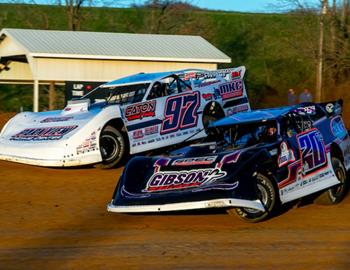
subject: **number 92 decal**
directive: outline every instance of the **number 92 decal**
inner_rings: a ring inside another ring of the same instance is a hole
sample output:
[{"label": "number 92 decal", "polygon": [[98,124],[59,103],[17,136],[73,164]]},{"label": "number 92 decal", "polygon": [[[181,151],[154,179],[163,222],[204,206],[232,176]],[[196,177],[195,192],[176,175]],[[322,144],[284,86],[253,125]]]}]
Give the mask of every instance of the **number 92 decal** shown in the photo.
[{"label": "number 92 decal", "polygon": [[165,117],[163,121],[160,133],[161,135],[196,126],[198,122],[198,118],[197,111],[200,106],[200,95],[198,91],[194,92],[188,93],[171,97],[169,97],[166,101],[164,112]]}]

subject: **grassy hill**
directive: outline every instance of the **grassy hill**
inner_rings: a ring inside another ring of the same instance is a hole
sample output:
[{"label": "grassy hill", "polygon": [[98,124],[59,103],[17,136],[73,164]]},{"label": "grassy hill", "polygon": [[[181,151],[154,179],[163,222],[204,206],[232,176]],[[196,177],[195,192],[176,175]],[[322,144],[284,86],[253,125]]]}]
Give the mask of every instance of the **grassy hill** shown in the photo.
[{"label": "grassy hill", "polygon": [[[312,16],[305,17],[295,14],[258,14],[179,9],[170,11],[164,17],[159,11],[156,15],[160,21],[156,32],[170,34],[183,34],[200,35],[217,47],[232,58],[232,64],[226,66],[234,66],[245,65],[247,69],[247,83],[251,100],[255,107],[266,107],[286,104],[287,88],[293,88],[300,92],[305,86],[313,91],[315,79],[315,63],[313,53],[317,39],[317,18]],[[151,9],[139,8],[120,9],[116,8],[83,8],[81,30],[88,31],[147,33],[151,32],[155,22]],[[4,4],[0,4],[0,28],[22,28],[67,30],[67,21],[64,7]],[[27,91],[20,87],[11,87],[0,85],[0,110],[16,110],[17,102],[22,102],[25,109],[30,105],[30,98],[24,98],[19,101],[11,101],[5,92],[11,91],[15,93],[11,96],[12,100],[19,92],[31,97],[31,91]]]}]

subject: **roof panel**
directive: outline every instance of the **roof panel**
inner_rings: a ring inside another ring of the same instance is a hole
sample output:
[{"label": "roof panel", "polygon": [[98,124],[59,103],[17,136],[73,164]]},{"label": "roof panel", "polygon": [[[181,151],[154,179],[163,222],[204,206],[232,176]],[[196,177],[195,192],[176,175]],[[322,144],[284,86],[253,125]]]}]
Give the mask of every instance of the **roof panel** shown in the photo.
[{"label": "roof panel", "polygon": [[117,59],[138,58],[142,60],[158,59],[162,61],[169,61],[169,59],[181,61],[191,60],[191,62],[209,62],[226,63],[232,60],[226,55],[200,36],[172,35],[161,35],[139,34],[91,32],[73,31],[30,30],[26,29],[14,29],[4,28],[0,34],[9,35],[29,51],[33,56],[38,55],[50,55],[53,57],[60,57],[60,55],[69,55],[74,58],[96,58],[96,56]]},{"label": "roof panel", "polygon": [[141,83],[146,82],[150,82],[156,79],[161,78],[175,73],[171,72],[159,72],[157,73],[140,73],[125,77],[109,82],[103,85],[102,87],[108,87],[118,85],[126,84]]},{"label": "roof panel", "polygon": [[273,120],[280,116],[285,114],[289,112],[293,107],[291,106],[284,106],[286,107],[281,107],[273,108],[258,110],[248,111],[244,112],[240,112],[224,118],[215,122],[214,122],[212,126],[217,127],[228,126],[232,125],[248,123],[266,121]]}]

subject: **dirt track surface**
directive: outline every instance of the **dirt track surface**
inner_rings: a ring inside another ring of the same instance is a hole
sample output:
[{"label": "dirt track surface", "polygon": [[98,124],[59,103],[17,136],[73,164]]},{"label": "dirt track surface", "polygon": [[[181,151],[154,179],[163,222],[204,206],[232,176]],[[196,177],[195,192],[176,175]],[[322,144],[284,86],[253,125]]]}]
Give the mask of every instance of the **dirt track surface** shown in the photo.
[{"label": "dirt track surface", "polygon": [[105,171],[93,168],[73,169],[50,169],[5,162],[0,162],[0,269],[187,269],[350,269],[350,199],[349,195],[341,204],[331,207],[311,205],[291,209],[285,213],[268,221],[257,224],[248,224],[222,212],[166,215],[129,215],[106,213],[106,205],[109,201],[121,170],[117,169]]},{"label": "dirt track surface", "polygon": [[[121,169],[105,170],[90,168],[68,169],[57,169],[43,168],[0,161],[0,270],[21,269],[149,269],[238,269],[246,270],[255,269],[314,269],[345,270],[350,269],[350,195],[339,205],[329,207],[312,205],[291,209],[285,213],[268,221],[257,224],[248,224],[220,211],[165,215],[127,215],[106,213],[106,205],[110,200]],[[0,114],[0,127],[11,115]]]},{"label": "dirt track surface", "polygon": [[8,113],[0,112],[0,132],[2,128],[9,119],[13,117],[16,113]]}]

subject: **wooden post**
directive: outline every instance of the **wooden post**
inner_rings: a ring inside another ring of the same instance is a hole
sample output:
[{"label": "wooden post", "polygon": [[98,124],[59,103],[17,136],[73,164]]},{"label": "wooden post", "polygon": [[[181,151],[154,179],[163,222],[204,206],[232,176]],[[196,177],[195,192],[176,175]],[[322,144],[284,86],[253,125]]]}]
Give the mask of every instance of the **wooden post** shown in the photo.
[{"label": "wooden post", "polygon": [[55,82],[53,81],[51,81],[49,87],[49,110],[53,110],[55,109],[56,99],[55,86]]},{"label": "wooden post", "polygon": [[39,110],[39,82],[38,80],[34,80],[33,97],[33,112],[38,112]]}]

